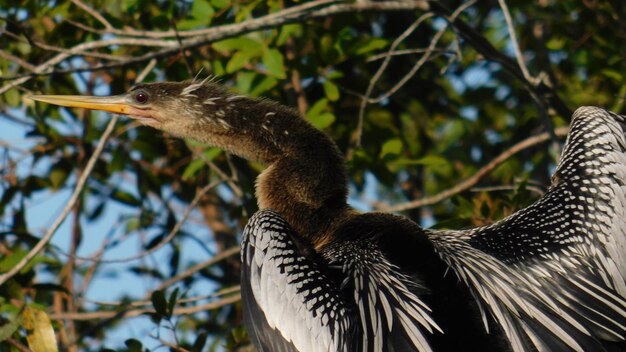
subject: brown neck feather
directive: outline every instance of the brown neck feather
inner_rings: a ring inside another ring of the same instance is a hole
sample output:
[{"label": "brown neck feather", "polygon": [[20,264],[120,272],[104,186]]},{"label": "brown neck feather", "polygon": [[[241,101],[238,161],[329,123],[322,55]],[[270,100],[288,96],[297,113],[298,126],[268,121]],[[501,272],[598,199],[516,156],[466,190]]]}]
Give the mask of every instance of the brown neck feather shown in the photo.
[{"label": "brown neck feather", "polygon": [[333,228],[351,211],[347,204],[347,179],[344,160],[335,143],[326,135],[312,126],[293,110],[269,101],[241,97],[232,105],[230,113],[222,119],[229,128],[218,134],[214,133],[208,138],[202,138],[208,143],[221,147],[248,159],[261,161],[268,166],[257,179],[256,192],[260,209],[274,209],[281,214],[299,234],[311,241],[315,247],[322,246],[329,241]]}]

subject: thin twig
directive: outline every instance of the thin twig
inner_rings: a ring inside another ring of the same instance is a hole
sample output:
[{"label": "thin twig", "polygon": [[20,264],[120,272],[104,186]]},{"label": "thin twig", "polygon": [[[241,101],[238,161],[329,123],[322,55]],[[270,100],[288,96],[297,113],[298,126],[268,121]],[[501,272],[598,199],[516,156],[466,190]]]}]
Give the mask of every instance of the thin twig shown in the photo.
[{"label": "thin twig", "polygon": [[[525,62],[523,54],[519,44],[509,9],[505,0],[498,0],[500,7],[505,19],[509,33],[509,35],[514,51],[518,66],[528,84],[534,87],[538,86],[541,82],[541,78],[532,76],[529,72],[528,68]],[[534,90],[528,89],[529,93],[537,108],[541,120],[550,134],[551,140],[551,144],[550,146],[552,154],[556,157],[560,154],[560,149],[557,136],[554,132],[554,126],[549,116],[546,105]]]},{"label": "thin twig", "polygon": [[[486,192],[509,191],[515,191],[519,189],[519,185],[516,184],[512,185],[502,185],[498,186],[478,187],[474,187],[470,188],[470,192]],[[525,189],[538,195],[539,196],[543,196],[544,192],[540,187],[527,185]]]},{"label": "thin twig", "polygon": [[[388,52],[371,56],[365,61],[372,62],[387,58],[389,56],[401,56],[408,55],[421,54],[426,53],[429,49],[406,49],[402,50],[397,50],[392,52]],[[430,51],[445,54],[451,54],[453,55],[457,53],[450,50],[442,49],[435,49]]]},{"label": "thin twig", "polygon": [[241,188],[235,183],[232,177],[230,177],[222,170],[212,161],[205,156],[199,149],[188,144],[188,146],[194,156],[199,158],[203,160],[208,167],[213,171],[225,182],[226,182],[231,189],[238,198],[243,198],[243,192]]},{"label": "thin twig", "polygon": [[[101,260],[100,263],[119,263],[131,261],[143,258],[157,251],[171,241],[175,235],[179,232],[181,228],[204,195],[209,191],[219,184],[223,182],[222,180],[217,180],[202,188],[202,189],[197,193],[192,201],[185,210],[180,220],[175,225],[166,237],[153,247],[136,255],[124,258],[116,259]],[[80,258],[87,261],[89,258]]]},{"label": "thin twig", "polygon": [[161,338],[158,338],[159,342],[165,346],[166,347],[173,351],[182,352],[191,352],[191,351],[177,345],[171,343]]},{"label": "thin twig", "polygon": [[114,29],[114,28],[108,20],[107,20],[101,15],[96,11],[90,7],[79,0],[71,0],[71,2],[79,7],[96,19],[108,30],[110,30]]},{"label": "thin twig", "polygon": [[[515,154],[523,150],[551,139],[549,133],[545,132],[526,139],[514,145],[499,155],[477,171],[474,175],[467,179],[448,189],[431,196],[412,201],[406,203],[393,206],[386,205],[377,207],[379,211],[390,212],[396,212],[403,211],[437,203],[454,195],[472,188],[481,179],[499,165]],[[568,127],[562,127],[555,130],[555,133],[559,136],[563,136],[567,135]]]},{"label": "thin twig", "polygon": [[[242,290],[239,285],[236,285],[216,291],[210,294],[202,296],[185,297],[176,299],[177,304],[192,303],[217,297],[229,295],[234,293],[238,293]],[[86,299],[83,301],[90,303],[102,306],[127,307],[143,307],[148,306],[153,304],[151,298],[144,298],[143,300],[139,300],[131,302],[121,301],[108,301],[90,300]],[[145,297],[151,296],[152,292],[151,293]]]},{"label": "thin twig", "polygon": [[183,272],[161,283],[156,290],[162,290],[177,282],[182,280],[192,275],[201,270],[217,263],[229,257],[239,253],[240,249],[238,245],[225,250],[219,253],[213,257],[201,263],[192,266]]},{"label": "thin twig", "polygon": [[[115,317],[120,318],[129,318],[139,316],[146,313],[154,313],[154,309],[148,308],[142,308],[140,309],[132,309],[121,311],[93,311],[95,312],[56,313],[50,314],[50,319],[61,320],[66,320],[85,321],[95,319],[110,319]],[[204,304],[196,306],[175,308],[173,314],[176,315],[183,315],[196,313],[219,308],[238,302],[241,298],[241,294],[234,294],[234,295],[226,297],[218,301]]]},{"label": "thin twig", "polygon": [[[406,74],[391,88],[386,92],[373,99],[369,97],[376,83],[388,65],[391,58],[391,53],[395,51],[396,47],[422,23],[426,19],[434,16],[434,13],[426,13],[419,18],[396,39],[392,45],[383,63],[370,82],[362,100],[359,109],[358,123],[353,142],[356,146],[360,145],[361,141],[363,122],[366,107],[368,103],[378,103],[388,98],[394,94],[410,80],[428,60],[431,56],[441,38],[447,29],[447,25],[443,26],[434,36],[425,52],[407,74]],[[449,22],[453,21],[466,9],[475,3],[476,0],[470,0],[457,8],[448,18]]]},{"label": "thin twig", "polygon": [[391,60],[392,54],[400,43],[416,30],[417,27],[427,19],[433,17],[434,13],[426,13],[421,16],[408,27],[399,37],[395,39],[386,55],[384,60],[372,78],[361,101],[359,109],[358,121],[353,144],[360,147],[363,127],[363,124],[365,109],[372,92],[376,84],[388,66]]},{"label": "thin twig", "polygon": [[144,81],[147,76],[153,69],[156,65],[157,64],[157,60],[155,59],[151,59],[144,69],[142,70],[135,80],[135,84],[138,84]]},{"label": "thin twig", "polygon": [[[101,40],[77,45],[57,55],[37,66],[33,73],[25,76],[4,77],[0,80],[14,80],[0,88],[0,94],[24,83],[36,76],[55,74],[63,74],[87,71],[95,71],[121,67],[174,55],[180,50],[180,46],[176,40],[164,40],[145,38],[115,38],[113,39]],[[202,35],[193,36],[182,41],[184,49],[193,49],[212,42],[260,30],[271,28],[312,18],[322,18],[347,13],[370,11],[412,11],[418,9],[427,9],[429,5],[427,1],[388,1],[384,2],[361,2],[336,4],[316,10],[309,10],[310,5],[299,7],[302,11],[296,11],[292,8],[284,10],[268,15],[238,23],[213,27],[205,30]],[[52,70],[53,67],[71,57],[92,49],[107,47],[115,45],[142,46],[160,47],[164,49],[152,52],[120,62],[66,70]],[[326,1],[322,3],[333,3]]]},{"label": "thin twig", "polygon": [[29,63],[20,58],[9,53],[4,50],[0,50],[0,58],[3,58],[20,66],[30,71],[34,71],[36,67],[36,66]]},{"label": "thin twig", "polygon": [[510,39],[512,43],[516,59],[519,67],[525,79],[532,84],[536,85],[539,83],[536,77],[531,76],[527,67],[524,60],[523,54],[520,48],[515,31],[515,30],[509,10],[505,0],[498,0],[501,9],[508,27],[509,35]]},{"label": "thin twig", "polygon": [[429,3],[433,11],[446,17],[449,22],[463,39],[465,43],[470,45],[487,60],[501,64],[503,68],[517,79],[521,81],[529,90],[534,92],[546,102],[548,106],[562,116],[567,117],[571,116],[572,112],[560,97],[557,91],[546,81],[542,79],[536,86],[524,78],[524,75],[516,62],[493,46],[488,39],[465,22],[459,16],[453,19],[449,16],[452,12],[441,2],[436,1]]}]

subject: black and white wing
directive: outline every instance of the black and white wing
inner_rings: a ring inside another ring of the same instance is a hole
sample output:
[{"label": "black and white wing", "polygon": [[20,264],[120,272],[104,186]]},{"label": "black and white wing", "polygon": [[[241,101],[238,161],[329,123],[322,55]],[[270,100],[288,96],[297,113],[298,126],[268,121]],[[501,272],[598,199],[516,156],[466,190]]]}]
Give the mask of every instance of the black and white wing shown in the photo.
[{"label": "black and white wing", "polygon": [[430,335],[443,332],[430,315],[431,310],[419,297],[417,293],[427,291],[416,283],[414,279],[403,274],[401,269],[389,261],[376,242],[376,238],[380,233],[373,235],[364,233],[360,239],[341,242],[338,246],[331,245],[324,249],[321,254],[332,265],[340,266],[344,275],[342,289],[352,295],[358,314],[359,327],[355,343],[356,347],[355,351],[380,352],[384,351],[405,352],[419,351],[423,352],[432,351],[429,339]]},{"label": "black and white wing", "polygon": [[486,323],[487,313],[500,325],[515,351],[585,351],[626,350],[626,213],[626,118],[599,108],[583,106],[574,113],[568,138],[559,164],[547,193],[533,205],[489,226],[463,231],[430,231],[429,236],[440,256],[468,286],[480,305]]},{"label": "black and white wing", "polygon": [[[430,316],[430,309],[417,295],[424,290],[385,257],[375,241],[386,231],[397,232],[390,226],[379,225],[378,231],[364,224],[367,233],[356,231],[355,235],[327,246],[318,254],[301,241],[280,215],[270,210],[261,210],[251,218],[245,229],[242,248],[242,292],[245,322],[255,345],[263,351],[361,351],[374,352],[391,351],[396,352],[433,351],[428,341],[430,335],[441,330]],[[379,215],[385,219],[392,215]]]},{"label": "black and white wing", "polygon": [[315,352],[354,351],[351,344],[355,324],[350,306],[341,295],[336,284],[321,270],[316,262],[302,253],[303,249],[297,245],[294,230],[284,221],[280,215],[270,210],[263,210],[256,213],[249,221],[244,231],[242,246],[242,280],[241,284],[245,322],[252,340],[260,351],[279,352]]}]

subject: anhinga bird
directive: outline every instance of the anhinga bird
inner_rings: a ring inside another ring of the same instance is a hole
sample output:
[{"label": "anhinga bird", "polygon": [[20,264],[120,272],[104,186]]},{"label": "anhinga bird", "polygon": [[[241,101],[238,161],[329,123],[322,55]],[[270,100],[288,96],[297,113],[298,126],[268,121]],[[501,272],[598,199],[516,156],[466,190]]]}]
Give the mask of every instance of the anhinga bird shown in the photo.
[{"label": "anhinga bird", "polygon": [[347,205],[347,178],[343,158],[334,142],[299,116],[297,112],[270,101],[233,94],[215,82],[156,83],[137,86],[124,95],[110,97],[36,96],[32,99],[59,105],[95,109],[128,115],[146,125],[183,137],[194,139],[268,165],[257,179],[256,190],[260,210],[251,218],[244,231],[242,251],[242,291],[246,323],[254,344],[262,351],[455,351],[465,350],[562,351],[624,350],[626,330],[626,118],[599,108],[583,107],[575,112],[563,154],[547,193],[532,205],[492,225],[461,231],[425,230],[409,219],[384,213],[358,213]]}]

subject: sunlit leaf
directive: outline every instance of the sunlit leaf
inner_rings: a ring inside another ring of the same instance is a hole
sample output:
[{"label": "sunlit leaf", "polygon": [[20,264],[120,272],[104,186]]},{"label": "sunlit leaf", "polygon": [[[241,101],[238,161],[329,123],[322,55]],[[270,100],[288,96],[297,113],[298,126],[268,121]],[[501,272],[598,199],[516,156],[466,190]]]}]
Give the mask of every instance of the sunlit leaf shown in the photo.
[{"label": "sunlit leaf", "polygon": [[349,49],[356,55],[361,55],[366,54],[372,51],[378,50],[387,47],[388,41],[384,39],[378,38],[366,38],[368,39],[362,40]]},{"label": "sunlit leaf", "polygon": [[339,90],[337,86],[331,81],[330,80],[326,80],[323,82],[323,86],[326,97],[331,101],[337,101],[339,98]]},{"label": "sunlit leaf", "polygon": [[0,341],[3,341],[10,337],[19,328],[22,323],[20,317],[22,316],[19,316],[19,317],[4,323],[3,325],[0,325]]},{"label": "sunlit leaf", "polygon": [[25,329],[29,330],[27,337],[29,348],[34,352],[54,352],[58,351],[55,333],[52,327],[50,319],[44,311],[32,307],[26,306],[22,314],[22,323]]},{"label": "sunlit leaf", "polygon": [[284,63],[284,59],[282,54],[279,50],[275,49],[269,49],[264,52],[263,57],[263,62],[267,69],[270,74],[277,78],[282,79],[286,78],[286,73]]},{"label": "sunlit leaf", "polygon": [[402,151],[402,141],[399,139],[395,138],[385,142],[382,147],[379,156],[381,158],[383,158],[388,155],[392,154],[396,155],[401,153]]},{"label": "sunlit leaf", "polygon": [[331,125],[335,121],[335,117],[331,112],[325,111],[328,105],[328,99],[321,99],[313,105],[306,114],[306,118],[316,127],[320,129],[323,129]]},{"label": "sunlit leaf", "polygon": [[211,5],[212,5],[217,8],[222,9],[227,7],[231,5],[231,1],[229,0],[211,0]]}]

